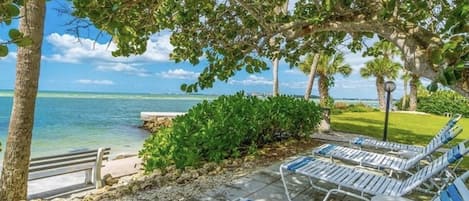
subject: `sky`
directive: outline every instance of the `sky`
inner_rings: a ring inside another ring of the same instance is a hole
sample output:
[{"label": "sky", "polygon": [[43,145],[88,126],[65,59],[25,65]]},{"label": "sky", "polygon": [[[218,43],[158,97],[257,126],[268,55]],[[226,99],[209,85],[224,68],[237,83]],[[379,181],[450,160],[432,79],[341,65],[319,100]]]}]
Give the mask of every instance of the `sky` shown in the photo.
[{"label": "sky", "polygon": [[[126,57],[114,57],[110,54],[115,48],[114,44],[109,42],[109,37],[104,36],[95,40],[98,33],[96,29],[92,28],[79,37],[66,30],[73,27],[66,25],[73,17],[59,12],[57,10],[66,4],[61,0],[48,1],[46,15],[39,87],[39,91],[70,91],[93,92],[128,93],[182,94],[180,84],[194,82],[206,63],[202,61],[199,65],[193,66],[188,63],[175,63],[169,59],[169,54],[173,48],[169,42],[170,32],[165,31],[152,36],[148,43],[148,50],[141,55]],[[349,77],[336,76],[335,85],[330,91],[331,96],[335,98],[344,98],[373,99],[377,97],[374,77],[366,79],[359,76],[359,70],[371,57],[363,58],[360,53],[347,53],[344,60],[354,69]],[[205,94],[231,94],[241,90],[250,93],[272,93],[272,71],[267,71],[255,74],[250,74],[243,70],[239,72],[227,82],[217,81],[213,88],[198,92]],[[291,68],[288,64],[282,61],[279,67],[279,77],[280,93],[300,95],[304,94],[308,77],[295,68]],[[0,89],[14,89],[16,55],[16,50],[15,46],[9,46],[10,52],[8,56],[0,59]],[[0,27],[0,41],[8,39],[8,27],[3,24]],[[396,80],[397,87],[393,97],[400,97],[403,93],[403,84],[401,80]],[[313,95],[318,95],[316,82],[313,88]],[[13,23],[11,27],[16,27],[18,23]]]}]

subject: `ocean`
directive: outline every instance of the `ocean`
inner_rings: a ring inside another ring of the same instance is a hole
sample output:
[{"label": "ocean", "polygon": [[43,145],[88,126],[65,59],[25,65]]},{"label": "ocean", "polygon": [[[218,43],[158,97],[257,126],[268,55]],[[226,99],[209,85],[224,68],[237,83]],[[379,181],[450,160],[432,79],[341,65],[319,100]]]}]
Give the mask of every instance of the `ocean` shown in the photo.
[{"label": "ocean", "polygon": [[[155,112],[185,112],[194,105],[204,100],[213,100],[217,96],[201,95],[175,95],[153,94],[128,94],[104,93],[58,92],[39,92],[36,104],[35,121],[33,132],[32,149],[32,157],[58,154],[101,147],[111,147],[111,157],[121,154],[133,154],[138,152],[141,148],[145,139],[150,134],[139,127],[142,123],[140,119],[140,112],[146,111]],[[0,139],[4,150],[7,135],[12,103],[13,91],[0,90]],[[335,100],[340,102],[355,103],[361,102],[369,105],[376,106],[378,102],[367,100],[363,101],[357,100]],[[0,153],[0,160],[3,160],[3,153]]]},{"label": "ocean", "polygon": [[[142,94],[118,94],[96,93],[58,92],[40,92],[37,99],[32,144],[32,157],[65,153],[79,150],[94,149],[101,147],[111,147],[111,156],[136,153],[140,150],[145,139],[150,134],[141,129],[140,112],[147,111],[159,111],[184,112],[194,105],[204,100],[211,100],[216,96],[188,95],[164,95]],[[12,103],[12,91],[0,91],[0,139],[4,150],[5,146]],[[3,157],[3,153],[0,153],[0,161]]]}]

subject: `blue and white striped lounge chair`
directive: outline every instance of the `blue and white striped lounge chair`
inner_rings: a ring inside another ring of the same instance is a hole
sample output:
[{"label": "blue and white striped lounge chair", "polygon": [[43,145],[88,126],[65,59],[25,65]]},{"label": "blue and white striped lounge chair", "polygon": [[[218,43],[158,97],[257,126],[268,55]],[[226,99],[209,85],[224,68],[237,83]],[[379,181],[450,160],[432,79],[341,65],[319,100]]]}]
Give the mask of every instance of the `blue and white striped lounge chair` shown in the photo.
[{"label": "blue and white striped lounge chair", "polygon": [[426,146],[422,152],[408,159],[387,154],[377,153],[330,144],[325,144],[313,150],[313,154],[334,159],[339,159],[343,161],[353,163],[358,165],[380,169],[387,169],[393,171],[406,172],[410,169],[418,166],[419,162],[434,153],[438,148],[447,143],[463,131],[461,127],[457,126],[441,135]]},{"label": "blue and white striped lounge chair", "polygon": [[[299,157],[289,162],[285,163],[280,166],[280,172],[287,199],[291,201],[290,195],[285,177],[285,172],[289,172],[307,176],[310,180],[312,187],[320,190],[327,191],[327,194],[323,200],[327,200],[332,193],[341,193],[365,200],[368,200],[368,197],[379,195],[388,196],[403,196],[409,193],[440,172],[444,170],[451,164],[463,157],[469,151],[466,147],[467,141],[460,143],[438,158],[406,179],[402,180],[375,174],[359,169],[340,165],[312,157]],[[328,190],[318,186],[315,180],[323,181],[338,186]]]},{"label": "blue and white striped lounge chair", "polygon": [[469,171],[468,171],[464,173],[464,174],[457,178],[449,185],[438,193],[438,196],[433,199],[433,201],[469,201],[469,189],[466,187],[465,182],[469,177]]},{"label": "blue and white striped lounge chair", "polygon": [[[411,145],[407,144],[403,144],[394,142],[382,141],[368,138],[360,137],[356,137],[350,141],[350,144],[354,146],[362,147],[366,147],[386,150],[390,151],[394,151],[415,152],[419,153],[423,151],[424,147],[420,146]],[[461,119],[462,115],[458,114],[455,114],[445,125],[435,136],[429,143],[430,144],[432,143],[439,138],[439,136],[445,133],[456,125],[457,122]]]}]

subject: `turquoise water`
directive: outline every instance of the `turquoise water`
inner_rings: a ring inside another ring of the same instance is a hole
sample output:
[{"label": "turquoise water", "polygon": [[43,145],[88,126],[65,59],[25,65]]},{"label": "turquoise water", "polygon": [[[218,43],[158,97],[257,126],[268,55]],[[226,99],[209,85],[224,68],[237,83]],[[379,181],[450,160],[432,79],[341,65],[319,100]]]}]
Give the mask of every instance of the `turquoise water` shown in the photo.
[{"label": "turquoise water", "polygon": [[[85,149],[94,149],[98,147],[111,147],[113,155],[121,153],[136,153],[141,147],[148,133],[139,128],[141,124],[140,117],[140,111],[161,111],[184,112],[194,105],[204,100],[211,100],[212,96],[163,95],[141,94],[109,94],[85,93],[45,92],[38,95],[36,107],[32,146],[32,157],[62,153]],[[12,102],[12,91],[0,91],[0,141],[5,145]],[[0,157],[3,158],[3,152]]]},{"label": "turquoise water", "polygon": [[[169,95],[90,93],[68,92],[40,92],[38,95],[35,116],[35,123],[33,131],[32,152],[32,157],[62,153],[86,149],[95,149],[99,147],[111,147],[113,156],[122,153],[136,153],[142,146],[144,139],[148,136],[147,132],[139,128],[141,124],[140,117],[140,112],[147,111],[162,112],[166,111],[175,112],[184,112],[194,105],[204,100],[212,100],[216,96],[192,95]],[[8,126],[11,109],[13,91],[0,91],[0,140],[4,148],[8,130]],[[376,106],[376,101],[363,101],[345,100],[342,102],[354,103],[361,102],[372,106]],[[3,153],[0,153],[0,161],[3,157]]]}]

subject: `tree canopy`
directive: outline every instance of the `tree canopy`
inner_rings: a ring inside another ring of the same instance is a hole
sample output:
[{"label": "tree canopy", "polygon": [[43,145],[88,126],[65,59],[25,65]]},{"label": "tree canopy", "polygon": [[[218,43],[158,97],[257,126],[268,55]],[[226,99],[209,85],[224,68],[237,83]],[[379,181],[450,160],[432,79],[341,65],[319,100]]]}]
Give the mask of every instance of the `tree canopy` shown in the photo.
[{"label": "tree canopy", "polygon": [[275,12],[275,8],[283,4],[286,0],[255,1],[235,0],[218,1],[214,0],[197,0],[175,1],[169,0],[149,1],[145,0],[129,1],[107,0],[73,0],[76,10],[74,14],[79,17],[87,17],[99,28],[112,36],[118,47],[114,55],[142,54],[145,50],[147,41],[151,35],[163,30],[172,31],[171,43],[175,47],[169,58],[177,62],[188,61],[194,65],[199,63],[202,57],[207,60],[207,64],[196,83],[182,86],[182,90],[191,91],[211,87],[216,79],[226,81],[237,72],[244,69],[248,72],[258,72],[268,68],[264,58],[282,57],[291,65],[296,65],[302,55],[310,52],[317,42],[313,39],[322,34],[333,33],[335,39],[342,41],[349,38],[347,45],[353,51],[360,50],[363,46],[363,41],[373,37],[374,33],[396,45],[402,53],[405,66],[413,73],[448,86],[469,98],[469,72],[467,68],[469,59],[469,23],[469,6],[465,0],[424,1],[396,0],[316,0],[310,1],[298,0],[288,13]]}]

